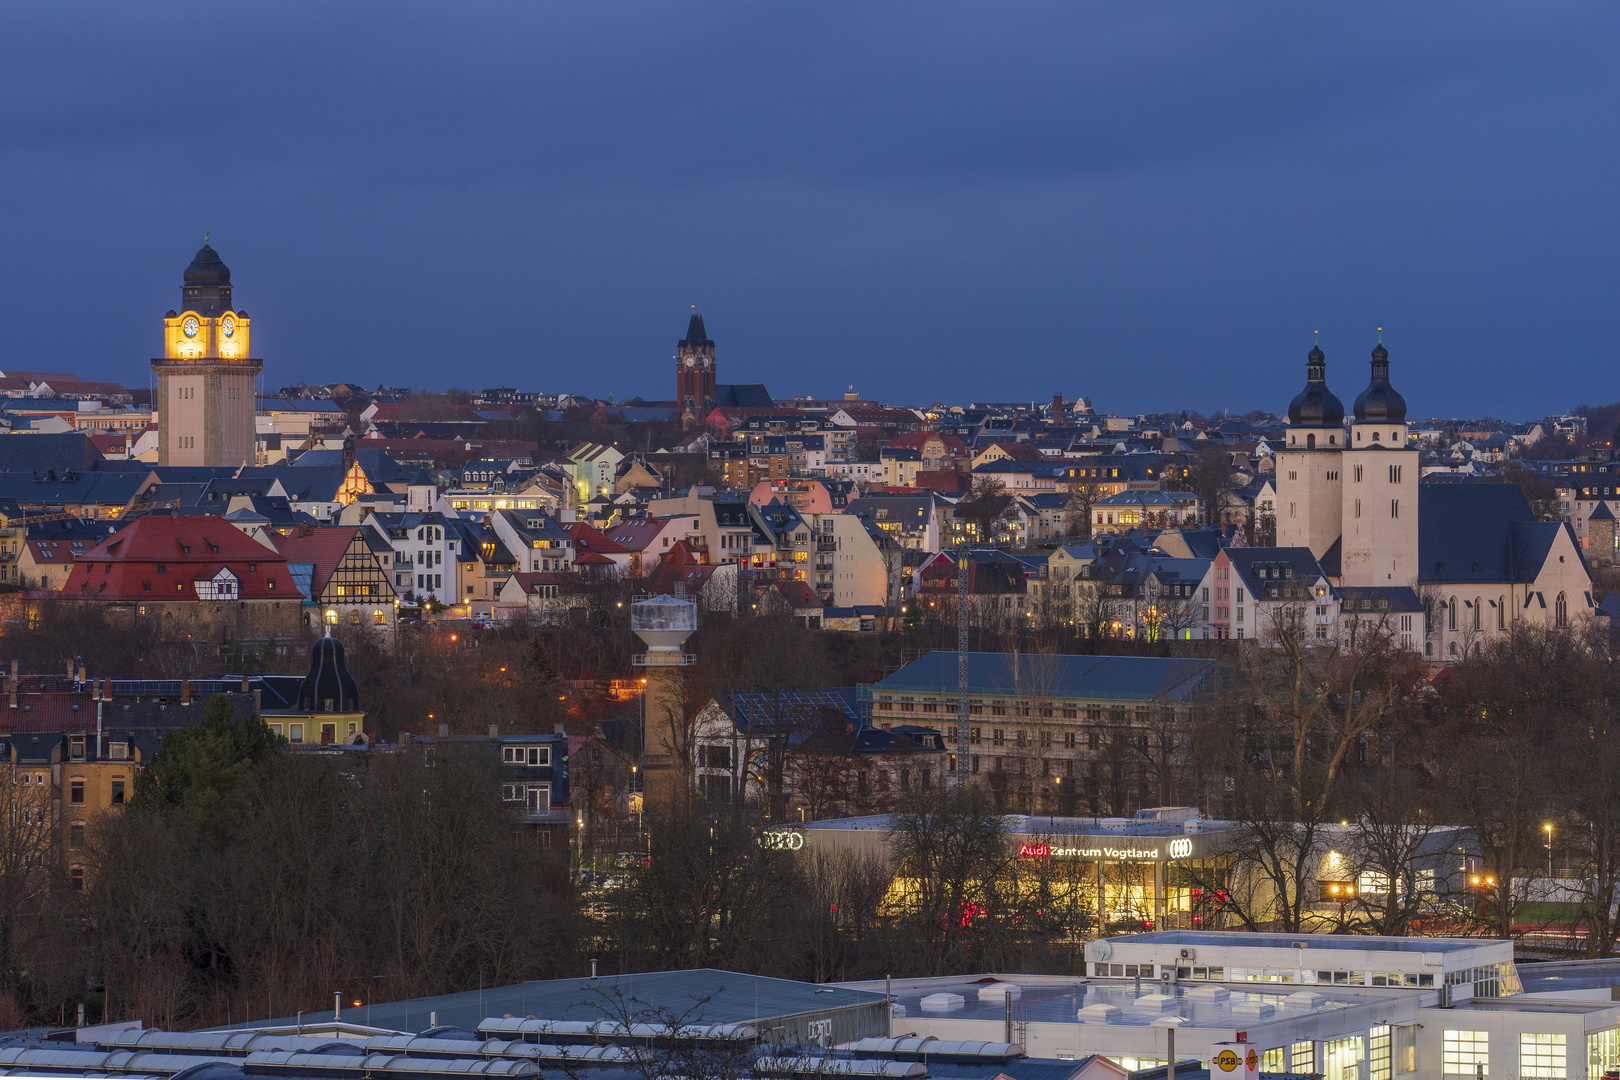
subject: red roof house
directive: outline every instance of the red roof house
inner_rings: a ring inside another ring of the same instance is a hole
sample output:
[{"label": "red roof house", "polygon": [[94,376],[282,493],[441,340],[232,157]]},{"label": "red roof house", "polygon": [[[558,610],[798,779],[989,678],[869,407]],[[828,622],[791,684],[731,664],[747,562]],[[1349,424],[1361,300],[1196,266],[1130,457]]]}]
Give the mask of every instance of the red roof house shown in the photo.
[{"label": "red roof house", "polygon": [[156,514],[139,517],[105,540],[79,555],[62,591],[63,598],[114,601],[209,601],[222,602],[285,601],[297,606],[303,598],[288,571],[286,557],[253,540],[219,517],[208,516],[175,516]]}]

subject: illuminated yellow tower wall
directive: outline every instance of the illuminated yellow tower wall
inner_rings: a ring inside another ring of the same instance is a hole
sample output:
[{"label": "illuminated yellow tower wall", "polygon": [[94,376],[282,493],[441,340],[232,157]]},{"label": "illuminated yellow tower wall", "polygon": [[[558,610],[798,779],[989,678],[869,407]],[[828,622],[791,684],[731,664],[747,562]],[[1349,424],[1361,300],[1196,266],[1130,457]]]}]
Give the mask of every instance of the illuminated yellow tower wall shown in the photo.
[{"label": "illuminated yellow tower wall", "polygon": [[250,357],[250,321],[245,312],[234,310],[229,270],[206,243],[184,273],[182,311],[168,311],[164,321],[164,357],[151,361],[156,383],[154,402],[158,415],[160,465],[236,466],[255,463],[255,424],[257,380],[263,361]]}]

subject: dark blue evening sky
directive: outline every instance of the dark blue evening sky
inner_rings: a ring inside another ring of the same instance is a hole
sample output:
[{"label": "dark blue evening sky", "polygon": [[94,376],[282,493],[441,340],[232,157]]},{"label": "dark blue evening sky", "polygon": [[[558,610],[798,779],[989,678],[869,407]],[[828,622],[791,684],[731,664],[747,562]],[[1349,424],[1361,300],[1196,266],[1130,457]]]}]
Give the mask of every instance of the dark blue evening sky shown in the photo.
[{"label": "dark blue evening sky", "polygon": [[673,347],[698,303],[718,344],[721,381],[764,381],[775,395],[861,393],[905,403],[1090,396],[1102,410],[1284,408],[1301,381],[1312,330],[1320,329],[1333,387],[1347,400],[1361,387],[1379,323],[1412,414],[1528,417],[1616,398],[1618,7],[1607,3],[1240,4],[1192,3],[283,3],[10,4],[0,9],[0,367],[61,370],[143,386],[183,269],[209,228],[251,317],[267,384],[337,380],[671,397]]}]

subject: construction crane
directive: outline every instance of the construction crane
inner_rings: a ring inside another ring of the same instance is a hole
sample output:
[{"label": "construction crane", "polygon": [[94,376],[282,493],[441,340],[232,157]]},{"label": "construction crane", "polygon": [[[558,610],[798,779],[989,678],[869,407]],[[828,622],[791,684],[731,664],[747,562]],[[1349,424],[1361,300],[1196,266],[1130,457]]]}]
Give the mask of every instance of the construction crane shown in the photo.
[{"label": "construction crane", "polygon": [[[59,512],[55,513],[42,514],[0,519],[4,523],[4,527],[26,527],[43,523],[85,519],[85,515],[80,513]],[[181,504],[177,499],[164,502],[140,505],[130,508],[131,510],[146,511],[174,508],[178,508]]]}]

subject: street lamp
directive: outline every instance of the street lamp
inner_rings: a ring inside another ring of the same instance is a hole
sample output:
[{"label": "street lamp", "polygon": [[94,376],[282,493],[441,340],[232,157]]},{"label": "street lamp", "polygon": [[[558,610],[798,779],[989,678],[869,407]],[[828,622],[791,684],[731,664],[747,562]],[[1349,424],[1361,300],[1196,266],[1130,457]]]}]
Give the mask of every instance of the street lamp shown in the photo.
[{"label": "street lamp", "polygon": [[1545,823],[1544,828],[1547,835],[1547,877],[1551,879],[1553,870],[1552,863],[1552,845],[1553,825],[1550,823]]}]

